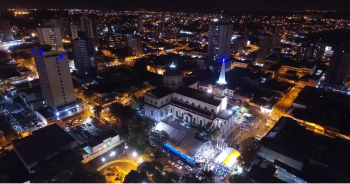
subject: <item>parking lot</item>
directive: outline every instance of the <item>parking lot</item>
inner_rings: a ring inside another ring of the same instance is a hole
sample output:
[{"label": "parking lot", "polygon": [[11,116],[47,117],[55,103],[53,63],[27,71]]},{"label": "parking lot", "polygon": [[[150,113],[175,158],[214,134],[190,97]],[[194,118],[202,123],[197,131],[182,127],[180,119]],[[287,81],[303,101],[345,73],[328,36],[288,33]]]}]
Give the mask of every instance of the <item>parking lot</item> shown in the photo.
[{"label": "parking lot", "polygon": [[81,124],[76,126],[72,126],[72,127],[68,125],[65,126],[65,130],[73,137],[77,140],[79,144],[83,144],[91,140],[96,136],[103,132],[103,130],[95,125],[95,119],[88,118],[84,120],[83,120]]},{"label": "parking lot", "polygon": [[4,112],[5,118],[15,132],[22,133],[29,131],[34,131],[40,128],[45,125],[31,109],[24,105],[23,104],[12,101],[3,104],[2,103],[0,108],[2,108]]}]

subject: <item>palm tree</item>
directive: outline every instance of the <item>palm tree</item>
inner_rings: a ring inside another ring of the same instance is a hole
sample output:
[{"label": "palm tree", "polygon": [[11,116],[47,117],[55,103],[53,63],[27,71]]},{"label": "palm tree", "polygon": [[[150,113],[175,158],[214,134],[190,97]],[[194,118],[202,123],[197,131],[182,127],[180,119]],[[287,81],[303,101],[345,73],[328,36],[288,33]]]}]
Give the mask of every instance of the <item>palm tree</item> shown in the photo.
[{"label": "palm tree", "polygon": [[101,113],[103,109],[101,106],[95,106],[94,109],[95,116],[100,117]]}]

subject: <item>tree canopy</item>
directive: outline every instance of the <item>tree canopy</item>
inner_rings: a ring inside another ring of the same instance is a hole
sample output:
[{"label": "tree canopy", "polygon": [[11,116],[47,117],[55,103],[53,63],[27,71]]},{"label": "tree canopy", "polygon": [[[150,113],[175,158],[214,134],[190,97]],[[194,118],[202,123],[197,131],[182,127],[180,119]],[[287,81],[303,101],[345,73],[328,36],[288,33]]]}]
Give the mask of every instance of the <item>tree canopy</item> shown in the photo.
[{"label": "tree canopy", "polygon": [[216,140],[221,138],[222,136],[222,134],[220,128],[215,128],[217,129],[214,129],[209,132],[208,131],[208,136],[209,140]]},{"label": "tree canopy", "polygon": [[100,117],[101,115],[101,113],[103,109],[101,106],[95,106],[94,109],[94,113],[96,117]]},{"label": "tree canopy", "polygon": [[251,168],[251,163],[255,157],[258,152],[260,151],[261,147],[259,140],[253,137],[250,137],[246,139],[242,141],[242,142],[240,145],[240,151],[241,155],[237,158],[238,164],[242,167],[248,169],[250,166]]},{"label": "tree canopy", "polygon": [[123,184],[124,183],[145,183],[149,181],[147,176],[145,172],[141,171],[137,172],[139,171],[131,170],[125,177]]}]

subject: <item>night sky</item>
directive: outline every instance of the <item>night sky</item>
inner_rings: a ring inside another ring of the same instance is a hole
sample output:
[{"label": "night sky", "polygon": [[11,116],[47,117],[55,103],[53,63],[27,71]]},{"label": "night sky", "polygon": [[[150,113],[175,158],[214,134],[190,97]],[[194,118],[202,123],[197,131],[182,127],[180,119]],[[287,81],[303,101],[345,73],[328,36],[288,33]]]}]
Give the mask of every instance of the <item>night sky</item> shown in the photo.
[{"label": "night sky", "polygon": [[282,0],[172,0],[174,1],[166,0],[93,0],[0,0],[0,8],[74,8],[112,9],[121,10],[136,10],[140,9],[164,11],[178,11],[182,10],[187,11],[213,11],[224,10],[228,11],[233,10],[300,10],[311,9],[334,10],[349,10],[350,4],[350,0],[288,0],[290,1]]}]

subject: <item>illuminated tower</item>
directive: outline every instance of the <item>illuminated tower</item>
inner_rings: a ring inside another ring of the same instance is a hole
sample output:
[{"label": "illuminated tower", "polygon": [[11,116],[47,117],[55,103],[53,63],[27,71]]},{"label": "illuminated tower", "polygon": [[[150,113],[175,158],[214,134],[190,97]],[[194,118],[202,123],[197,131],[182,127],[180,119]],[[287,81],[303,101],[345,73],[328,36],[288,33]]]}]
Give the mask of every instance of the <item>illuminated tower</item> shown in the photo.
[{"label": "illuminated tower", "polygon": [[214,99],[222,101],[220,109],[222,110],[226,109],[228,100],[227,97],[227,83],[225,79],[225,59],[223,59],[223,60],[220,73],[219,79],[214,87]]}]

